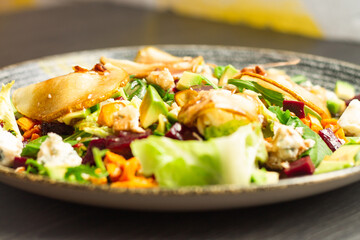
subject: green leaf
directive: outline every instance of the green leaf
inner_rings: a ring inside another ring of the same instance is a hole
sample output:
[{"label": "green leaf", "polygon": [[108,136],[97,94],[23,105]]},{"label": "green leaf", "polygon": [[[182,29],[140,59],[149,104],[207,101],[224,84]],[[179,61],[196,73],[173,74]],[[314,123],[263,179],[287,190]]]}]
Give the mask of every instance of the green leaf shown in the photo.
[{"label": "green leaf", "polygon": [[65,180],[70,181],[74,181],[80,183],[85,183],[89,182],[88,180],[84,178],[84,174],[86,174],[92,177],[99,178],[105,177],[109,174],[107,172],[105,173],[97,174],[96,171],[97,168],[95,166],[83,165],[78,165],[80,166],[73,167],[69,167],[66,172],[64,178]]},{"label": "green leaf", "polygon": [[276,116],[280,122],[281,124],[285,124],[286,126],[286,124],[290,118],[291,116],[291,114],[289,110],[284,111],[279,108],[281,107],[276,106],[272,106],[268,108],[268,110],[276,114]]},{"label": "green leaf", "polygon": [[46,176],[48,175],[48,171],[47,171],[46,167],[45,167],[41,164],[36,161],[37,160],[32,159],[28,159],[25,163],[27,165],[27,169],[26,172],[29,173],[37,174]]},{"label": "green leaf", "polygon": [[175,95],[174,93],[170,93],[170,90],[166,91],[163,89],[158,85],[154,84],[149,84],[154,87],[164,102],[171,106],[171,105],[174,101],[174,97]]},{"label": "green leaf", "polygon": [[263,161],[267,159],[267,154],[260,127],[252,124],[248,124],[239,128],[236,132],[229,136],[211,139],[207,141],[198,141],[194,140],[186,141],[181,141],[163,137],[154,136],[150,136],[146,139],[136,140],[131,143],[131,149],[135,157],[139,159],[141,163],[143,174],[149,176],[154,175],[160,186],[169,187],[192,186],[194,185],[227,184],[249,185],[252,172],[256,167],[256,161]]},{"label": "green leaf", "polygon": [[21,155],[22,156],[30,157],[35,158],[36,158],[38,152],[42,143],[49,137],[47,135],[38,138],[34,140],[29,142],[23,149]]},{"label": "green leaf", "polygon": [[213,87],[215,89],[219,89],[219,87],[210,80],[205,77],[206,76],[200,75],[203,81],[204,81],[209,85]]},{"label": "green leaf", "polygon": [[232,84],[236,86],[240,92],[242,92],[244,88],[245,89],[251,90],[260,94],[264,99],[277,106],[282,106],[284,98],[282,94],[278,92],[268,89],[253,81],[249,81],[237,79],[229,79],[227,83]]},{"label": "green leaf", "polygon": [[146,92],[147,88],[147,84],[145,79],[141,79],[135,78],[130,82],[128,83],[127,84],[124,88],[124,90],[127,96],[129,101],[135,96],[136,96],[141,99],[143,98]]},{"label": "green leaf", "polygon": [[95,165],[99,168],[100,168],[102,172],[106,172],[107,171],[102,159],[105,155],[108,150],[109,149],[99,150],[98,148],[94,147],[95,148],[92,148],[93,157],[95,162]]}]

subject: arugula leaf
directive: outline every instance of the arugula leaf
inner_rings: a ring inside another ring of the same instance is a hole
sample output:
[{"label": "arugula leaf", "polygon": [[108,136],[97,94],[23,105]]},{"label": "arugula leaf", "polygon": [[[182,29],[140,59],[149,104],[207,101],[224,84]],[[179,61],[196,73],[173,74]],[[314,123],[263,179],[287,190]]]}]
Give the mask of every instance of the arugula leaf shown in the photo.
[{"label": "arugula leaf", "polygon": [[[48,138],[48,135],[44,135],[46,136],[42,136],[34,140],[29,142],[23,149],[21,155],[22,156],[34,158],[36,158],[38,153],[40,149],[41,144]],[[68,143],[73,146],[79,142],[76,138],[74,140],[74,135],[72,135],[62,140],[66,143]],[[83,137],[85,132],[83,133],[81,133]]]},{"label": "arugula leaf", "polygon": [[170,90],[166,91],[163,89],[158,85],[154,84],[149,84],[154,87],[159,94],[163,101],[169,105],[170,105],[174,102],[174,98],[175,94],[174,93],[170,93]]},{"label": "arugula leaf", "polygon": [[102,159],[105,155],[107,151],[109,151],[110,150],[106,149],[101,150],[95,147],[93,147],[92,150],[93,156],[95,163],[96,166],[101,169],[102,172],[106,172],[107,171],[103,161]]},{"label": "arugula leaf", "polygon": [[146,92],[147,86],[146,80],[143,79],[133,78],[133,80],[127,84],[124,88],[124,90],[126,94],[129,101],[135,96],[139,97],[141,99],[143,98]]},{"label": "arugula leaf", "polygon": [[213,87],[215,89],[219,89],[219,87],[210,80],[205,77],[206,76],[200,75],[203,81],[204,81],[209,85]]},{"label": "arugula leaf", "polygon": [[281,123],[288,126],[292,126],[295,128],[299,127],[303,128],[303,132],[302,137],[305,139],[311,139],[315,141],[315,143],[313,147],[304,152],[301,157],[307,156],[311,156],[310,157],[315,166],[316,167],[319,165],[326,155],[330,155],[333,153],[319,135],[302,122],[299,118],[295,116],[291,116],[288,110],[285,112],[280,109],[280,107],[270,107],[269,110],[275,113],[280,122]]},{"label": "arugula leaf", "polygon": [[291,116],[291,114],[289,110],[284,111],[279,108],[281,107],[275,106],[271,106],[267,109],[270,111],[276,114],[276,118],[277,117],[281,124],[285,124],[285,126],[287,122]]},{"label": "arugula leaf", "polygon": [[278,92],[268,89],[253,81],[249,81],[237,79],[229,79],[227,83],[235,85],[239,90],[241,92],[245,89],[251,90],[260,94],[266,100],[272,104],[282,107],[284,98],[282,94]]},{"label": "arugula leaf", "polygon": [[83,165],[78,165],[80,166],[73,167],[69,167],[66,172],[64,176],[64,179],[68,181],[74,181],[74,180],[79,183],[85,183],[89,182],[88,180],[84,178],[84,174],[88,175],[92,177],[99,178],[105,177],[109,174],[107,173],[105,173],[97,174],[96,171],[97,168],[95,166]]},{"label": "arugula leaf", "polygon": [[218,66],[214,68],[214,74],[216,78],[220,79],[222,75],[225,70],[226,66]]},{"label": "arugula leaf", "polygon": [[29,173],[37,174],[46,176],[48,175],[48,171],[47,171],[46,167],[45,167],[41,164],[36,161],[37,160],[32,159],[28,159],[25,163],[27,165],[27,169],[26,172]]}]

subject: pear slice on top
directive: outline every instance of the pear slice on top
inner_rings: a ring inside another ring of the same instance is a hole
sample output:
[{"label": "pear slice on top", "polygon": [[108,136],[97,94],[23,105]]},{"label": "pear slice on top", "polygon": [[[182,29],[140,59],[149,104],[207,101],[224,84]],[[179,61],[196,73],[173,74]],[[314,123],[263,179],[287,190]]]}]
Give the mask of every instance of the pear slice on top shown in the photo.
[{"label": "pear slice on top", "polygon": [[89,70],[79,67],[75,67],[75,72],[23,87],[15,90],[13,94],[12,100],[15,107],[20,113],[30,118],[43,121],[53,121],[68,113],[78,111],[92,106],[109,98],[116,92],[119,87],[125,86],[129,79],[128,73],[122,69],[109,64],[104,65],[96,64],[93,70]]},{"label": "pear slice on top", "polygon": [[319,98],[315,95],[304,88],[293,82],[285,79],[281,78],[276,79],[276,81],[255,73],[250,73],[246,72],[236,77],[234,77],[243,80],[254,81],[266,88],[282,93],[286,99],[290,99],[299,101],[304,102],[305,105],[314,111],[318,114],[323,118],[330,118],[331,116],[326,106],[326,103]]},{"label": "pear slice on top", "polygon": [[99,59],[102,64],[110,63],[117,67],[121,67],[131,75],[134,75],[139,78],[143,78],[148,76],[152,71],[162,70],[166,68],[169,70],[174,77],[186,71],[196,72],[198,66],[203,64],[204,60],[202,56],[194,57],[196,58],[188,57],[177,57],[153,47],[147,47],[140,50],[139,51],[134,61],[119,59],[108,58],[103,56]]},{"label": "pear slice on top", "polygon": [[150,46],[143,48],[139,50],[134,60],[135,62],[139,63],[143,63],[147,64],[152,63],[161,63],[178,62],[183,61],[187,59],[191,59],[191,57],[186,57],[182,58],[180,57],[174,56],[166,52],[154,47]]}]

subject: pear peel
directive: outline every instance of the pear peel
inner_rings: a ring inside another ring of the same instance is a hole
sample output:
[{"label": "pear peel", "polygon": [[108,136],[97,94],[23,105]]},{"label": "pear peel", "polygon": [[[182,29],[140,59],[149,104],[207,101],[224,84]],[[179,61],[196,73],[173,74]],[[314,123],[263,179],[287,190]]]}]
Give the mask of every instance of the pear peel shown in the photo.
[{"label": "pear peel", "polygon": [[281,80],[275,81],[258,74],[252,73],[242,73],[240,76],[236,77],[242,80],[246,80],[255,81],[264,87],[268,88],[275,91],[282,93],[286,96],[290,97],[292,99],[303,102],[307,106],[313,110],[317,113],[323,118],[330,118],[331,116],[325,104],[321,104],[322,102],[318,97],[313,94],[302,87],[292,82],[285,80]]},{"label": "pear peel", "polygon": [[129,79],[127,72],[120,68],[114,66],[106,63],[104,72],[93,71],[75,72],[23,87],[15,90],[12,99],[15,108],[22,114],[30,118],[43,121],[53,121],[68,113],[78,111],[92,106],[111,97],[112,94],[116,92],[119,87],[125,86]]}]

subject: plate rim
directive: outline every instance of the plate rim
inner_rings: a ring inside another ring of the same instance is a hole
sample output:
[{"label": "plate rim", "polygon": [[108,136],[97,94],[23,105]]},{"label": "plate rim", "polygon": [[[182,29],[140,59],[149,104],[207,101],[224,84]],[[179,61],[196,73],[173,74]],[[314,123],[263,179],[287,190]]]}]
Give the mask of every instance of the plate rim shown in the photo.
[{"label": "plate rim", "polygon": [[[161,196],[181,196],[204,195],[209,195],[240,194],[279,190],[307,185],[320,184],[326,182],[336,181],[353,176],[360,173],[360,166],[353,167],[322,174],[284,179],[275,184],[242,186],[234,185],[222,185],[194,186],[174,188],[166,188],[162,187],[156,188],[118,188],[105,185],[83,184],[54,180],[47,177],[38,175],[21,173],[16,173],[14,169],[0,165],[0,175],[9,178],[14,178],[21,181],[29,183],[36,183],[49,186],[50,185],[57,187],[74,189],[78,191],[95,191],[103,193],[118,194],[144,195]],[[239,46],[192,44],[158,44],[156,45],[133,45],[117,47],[92,49],[88,50],[74,51],[58,54],[45,56],[1,67],[0,72],[7,71],[18,67],[22,65],[30,64],[42,61],[51,61],[60,58],[68,58],[76,54],[82,54],[105,51],[104,52],[127,50],[137,50],[143,47],[150,46],[161,48],[181,48],[188,49],[192,48],[205,49],[209,49],[247,51],[252,51],[261,53],[291,55],[309,59],[348,67],[356,70],[360,72],[360,65],[336,59],[305,53],[278,49],[262,48]]]}]

